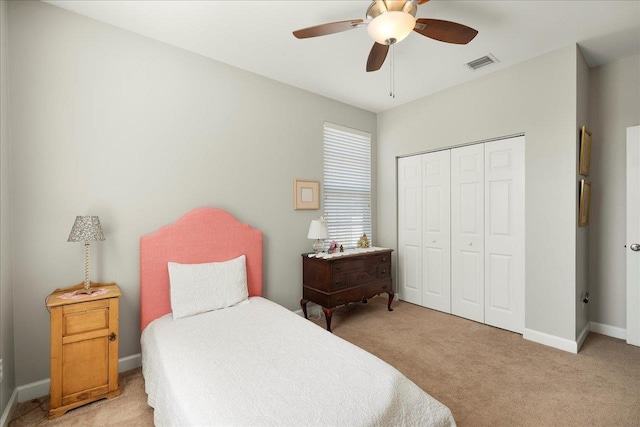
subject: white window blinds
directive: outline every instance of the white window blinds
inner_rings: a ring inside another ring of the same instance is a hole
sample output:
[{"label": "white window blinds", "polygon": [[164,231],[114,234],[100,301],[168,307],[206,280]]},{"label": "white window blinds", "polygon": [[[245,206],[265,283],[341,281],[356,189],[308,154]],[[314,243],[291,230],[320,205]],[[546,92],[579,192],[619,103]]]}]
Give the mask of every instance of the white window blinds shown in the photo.
[{"label": "white window blinds", "polygon": [[358,241],[364,232],[372,242],[371,223],[371,134],[347,128],[325,122],[324,127],[324,213],[329,231],[329,241],[334,240],[346,248],[356,247]]}]

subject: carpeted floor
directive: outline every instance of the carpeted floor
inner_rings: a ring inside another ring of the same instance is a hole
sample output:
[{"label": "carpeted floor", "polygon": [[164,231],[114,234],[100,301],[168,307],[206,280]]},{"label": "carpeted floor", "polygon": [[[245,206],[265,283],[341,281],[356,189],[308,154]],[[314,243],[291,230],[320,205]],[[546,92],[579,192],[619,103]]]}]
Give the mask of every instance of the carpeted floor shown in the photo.
[{"label": "carpeted floor", "polygon": [[153,426],[153,409],[146,404],[146,395],[144,391],[144,381],[140,368],[126,372],[119,375],[119,383],[122,392],[120,396],[108,400],[104,399],[72,410],[60,417],[50,420],[48,418],[48,396],[19,404],[8,427],[45,426],[76,426],[89,427],[112,426]]},{"label": "carpeted floor", "polygon": [[[396,367],[419,386],[451,409],[458,426],[640,426],[640,348],[627,345],[624,341],[590,333],[578,356],[525,340],[519,335],[403,302],[394,302],[394,313],[386,310],[386,297],[377,297],[364,304],[352,304],[337,310],[333,315],[332,328],[335,334],[365,349]],[[46,419],[47,397],[19,405],[10,427],[41,425],[46,426],[153,426],[153,412],[147,405],[140,368],[120,375],[122,395],[111,400],[104,400],[76,409],[55,420]],[[313,320],[324,328],[324,318]]]}]

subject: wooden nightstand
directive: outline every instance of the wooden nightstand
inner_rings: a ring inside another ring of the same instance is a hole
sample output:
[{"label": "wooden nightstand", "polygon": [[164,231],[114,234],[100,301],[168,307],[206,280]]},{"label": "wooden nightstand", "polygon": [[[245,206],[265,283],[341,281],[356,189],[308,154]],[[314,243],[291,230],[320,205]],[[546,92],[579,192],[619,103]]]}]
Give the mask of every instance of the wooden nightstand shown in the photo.
[{"label": "wooden nightstand", "polygon": [[74,408],[100,399],[118,396],[120,392],[118,380],[118,299],[122,292],[115,283],[96,284],[91,282],[91,287],[99,291],[89,295],[74,295],[74,291],[82,288],[83,284],[64,289],[58,289],[49,296],[46,305],[50,309],[51,329],[51,373],[49,418],[55,418]]},{"label": "wooden nightstand", "polygon": [[319,258],[303,253],[303,297],[300,303],[305,317],[307,319],[307,302],[310,301],[321,305],[326,318],[327,330],[331,332],[331,316],[335,307],[358,301],[366,302],[370,298],[381,293],[389,294],[388,310],[393,312],[391,305],[395,293],[392,286],[391,269],[391,249],[377,248],[368,252],[348,251],[329,258]]}]

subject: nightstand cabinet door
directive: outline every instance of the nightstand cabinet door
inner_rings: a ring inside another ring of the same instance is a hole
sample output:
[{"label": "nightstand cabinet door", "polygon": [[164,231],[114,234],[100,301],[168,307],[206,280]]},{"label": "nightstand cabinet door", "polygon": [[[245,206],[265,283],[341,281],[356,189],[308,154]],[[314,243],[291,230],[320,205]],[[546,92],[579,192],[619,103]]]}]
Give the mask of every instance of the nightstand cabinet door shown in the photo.
[{"label": "nightstand cabinet door", "polygon": [[[79,300],[67,300],[67,303],[51,306],[51,376],[49,417],[54,418],[71,409],[102,398],[117,396],[120,392],[118,382],[118,293],[106,298],[86,296]],[[48,304],[52,303],[55,292]]]}]

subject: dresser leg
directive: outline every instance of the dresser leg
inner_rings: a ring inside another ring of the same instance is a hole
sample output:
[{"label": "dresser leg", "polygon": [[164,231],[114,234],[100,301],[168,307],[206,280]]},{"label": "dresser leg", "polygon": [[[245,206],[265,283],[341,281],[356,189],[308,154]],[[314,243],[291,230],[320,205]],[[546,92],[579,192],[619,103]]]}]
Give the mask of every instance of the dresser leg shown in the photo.
[{"label": "dresser leg", "polygon": [[304,299],[301,299],[300,303],[304,316],[305,319],[308,319],[307,310],[307,305],[308,301]]},{"label": "dresser leg", "polygon": [[393,311],[393,309],[391,307],[392,302],[394,298],[395,293],[394,291],[391,291],[387,292],[389,296],[388,303],[388,311]]},{"label": "dresser leg", "polygon": [[332,309],[329,309],[322,307],[322,309],[325,315],[327,326],[327,331],[331,332],[331,325]]}]

